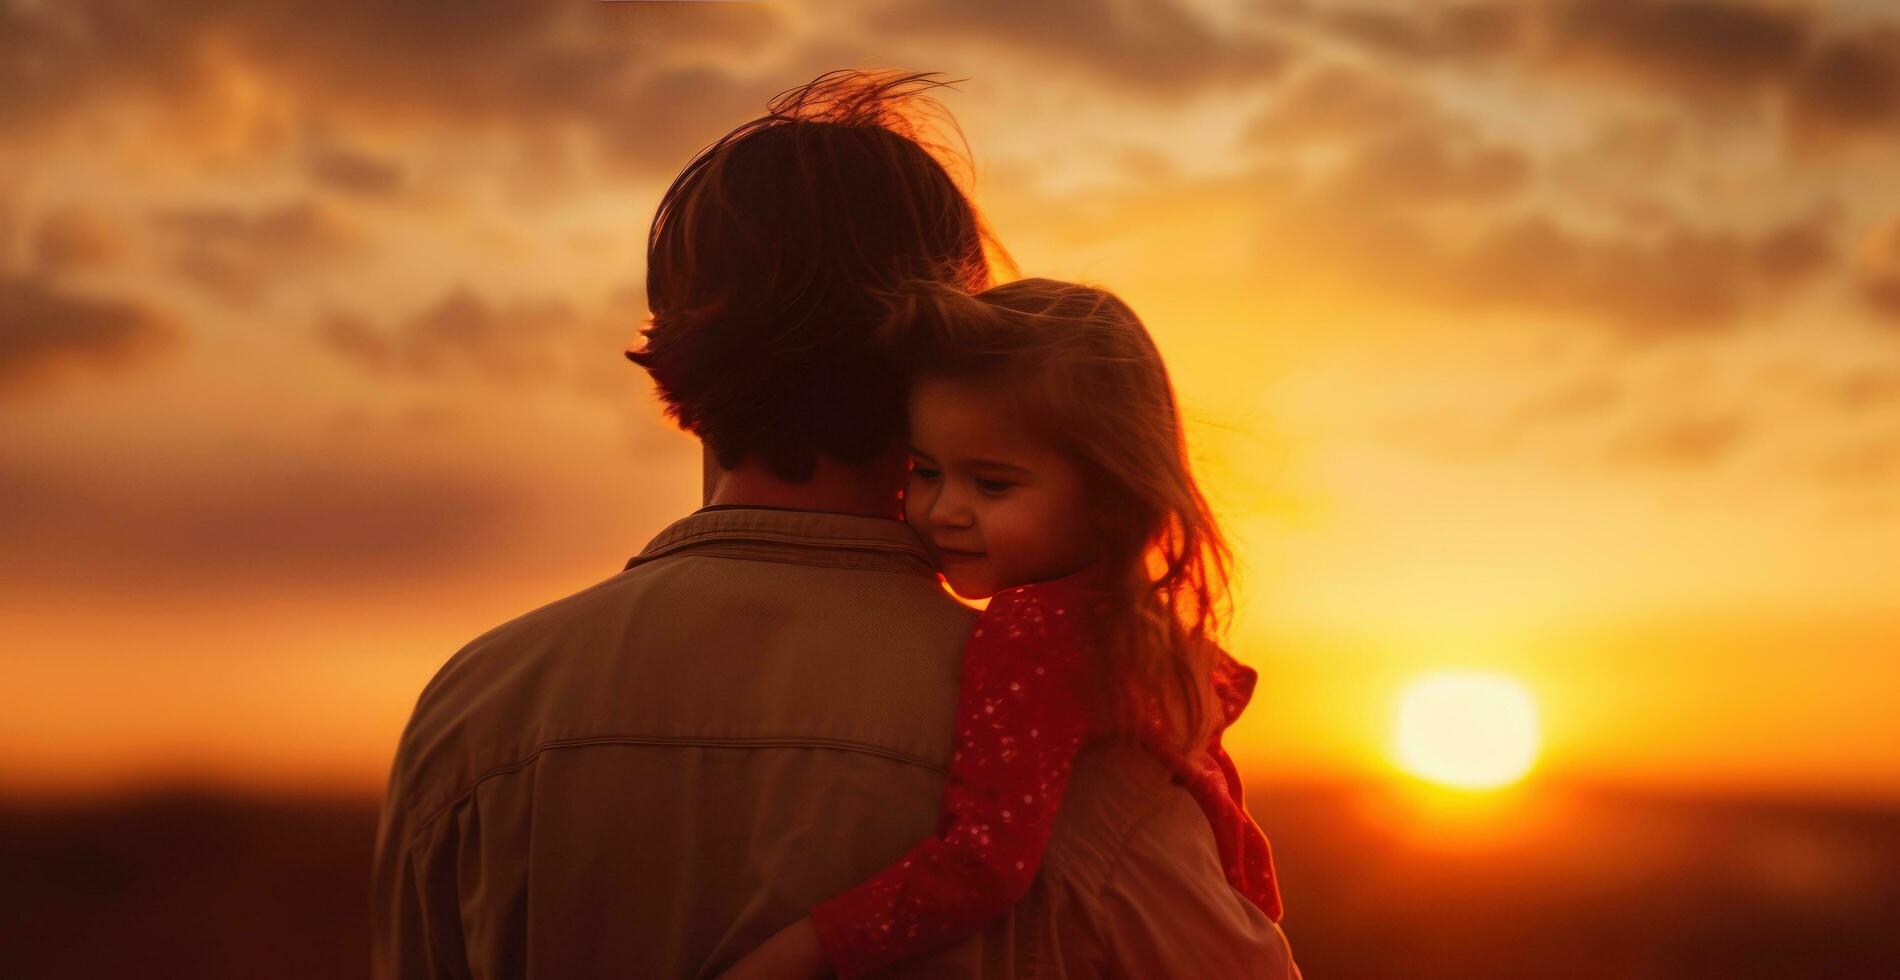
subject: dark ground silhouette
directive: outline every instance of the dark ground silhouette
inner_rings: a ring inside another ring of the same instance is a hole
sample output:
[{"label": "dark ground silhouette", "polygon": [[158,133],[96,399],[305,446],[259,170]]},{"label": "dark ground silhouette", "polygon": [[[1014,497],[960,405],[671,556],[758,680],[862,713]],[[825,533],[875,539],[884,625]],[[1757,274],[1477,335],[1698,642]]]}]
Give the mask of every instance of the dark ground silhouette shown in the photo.
[{"label": "dark ground silhouette", "polygon": [[[1247,798],[1275,844],[1288,911],[1284,925],[1303,969],[1312,980],[1487,980],[1491,978],[1900,978],[1900,809],[1666,798],[1600,790],[1573,793],[1581,807],[1563,832],[1526,849],[1417,847],[1364,818],[1364,792],[1349,785],[1255,788]],[[349,978],[366,974],[368,866],[376,804],[363,800],[265,800],[179,790],[105,803],[0,805],[0,978]]]}]

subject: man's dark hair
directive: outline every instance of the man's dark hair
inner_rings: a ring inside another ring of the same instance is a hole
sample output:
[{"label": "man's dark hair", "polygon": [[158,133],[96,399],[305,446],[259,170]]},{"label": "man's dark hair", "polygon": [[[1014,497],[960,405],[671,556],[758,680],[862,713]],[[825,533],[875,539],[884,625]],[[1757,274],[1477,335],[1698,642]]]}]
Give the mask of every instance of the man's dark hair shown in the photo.
[{"label": "man's dark hair", "polygon": [[698,154],[676,178],[659,205],[650,230],[647,267],[649,324],[643,349],[626,354],[651,374],[672,418],[703,441],[725,469],[756,457],[781,479],[805,481],[823,455],[853,464],[868,462],[900,438],[906,425],[904,371],[882,330],[891,291],[904,279],[927,278],[977,292],[991,283],[986,245],[1002,257],[965,192],[944,165],[965,160],[927,137],[934,123],[955,124],[926,93],[945,84],[930,73],[836,71],[775,97],[764,116],[739,127]]}]

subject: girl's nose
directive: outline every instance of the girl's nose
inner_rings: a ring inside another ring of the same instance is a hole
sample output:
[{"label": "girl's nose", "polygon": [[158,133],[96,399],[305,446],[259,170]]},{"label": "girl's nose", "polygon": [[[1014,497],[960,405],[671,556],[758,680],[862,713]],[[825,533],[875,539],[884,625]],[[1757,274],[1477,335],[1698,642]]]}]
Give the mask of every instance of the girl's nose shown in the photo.
[{"label": "girl's nose", "polygon": [[973,512],[964,496],[946,487],[939,495],[930,510],[930,517],[933,522],[941,526],[953,528],[968,528],[973,522]]}]

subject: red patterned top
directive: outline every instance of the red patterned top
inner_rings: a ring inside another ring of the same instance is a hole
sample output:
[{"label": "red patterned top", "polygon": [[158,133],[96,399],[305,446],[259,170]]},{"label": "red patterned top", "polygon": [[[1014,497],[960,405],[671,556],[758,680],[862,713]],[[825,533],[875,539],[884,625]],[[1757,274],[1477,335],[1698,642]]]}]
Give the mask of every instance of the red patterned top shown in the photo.
[{"label": "red patterned top", "polygon": [[[975,933],[1023,896],[1037,871],[1078,750],[1095,735],[1087,709],[1085,604],[1082,589],[1074,578],[999,591],[981,617],[966,649],[957,719],[956,744],[937,832],[871,879],[813,909],[811,915],[830,964],[840,977],[851,977],[951,945]],[[1239,776],[1217,735],[1205,755],[1193,761],[1146,744],[1174,769],[1210,820],[1228,881],[1276,923],[1283,913],[1268,841],[1244,809]],[[1220,651],[1214,684],[1223,712],[1220,731],[1235,721],[1251,696],[1257,674]]]}]

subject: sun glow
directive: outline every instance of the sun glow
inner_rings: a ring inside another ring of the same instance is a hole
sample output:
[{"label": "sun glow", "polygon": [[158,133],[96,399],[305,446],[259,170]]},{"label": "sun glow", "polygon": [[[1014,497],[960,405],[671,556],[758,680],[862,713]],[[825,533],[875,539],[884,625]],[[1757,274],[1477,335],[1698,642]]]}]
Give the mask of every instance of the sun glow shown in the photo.
[{"label": "sun glow", "polygon": [[1442,672],[1422,677],[1405,686],[1397,698],[1392,750],[1399,768],[1431,783],[1462,789],[1493,789],[1519,781],[1532,769],[1541,743],[1537,704],[1524,684],[1505,675],[1476,672]]}]

